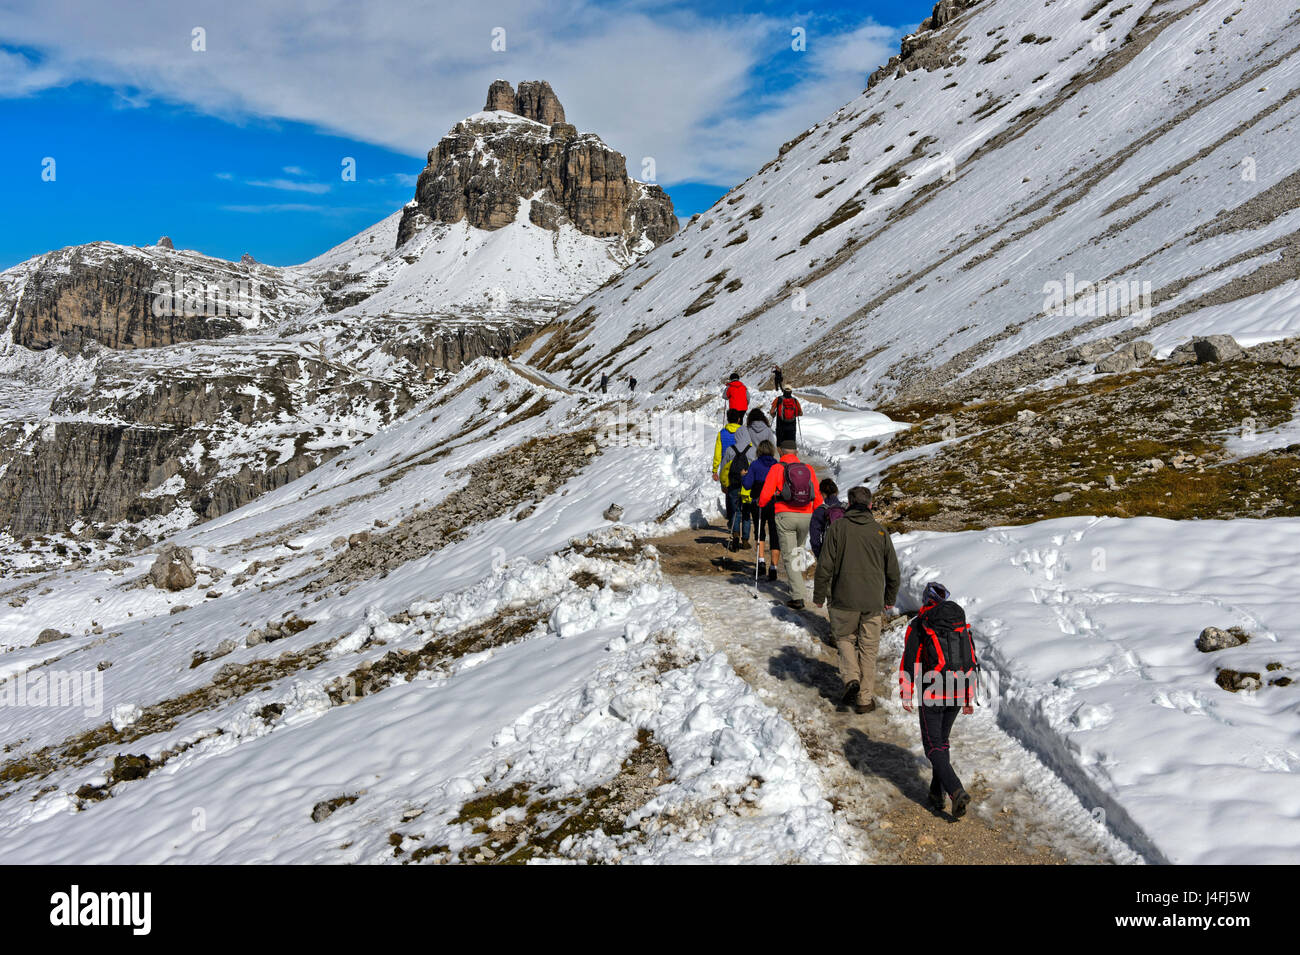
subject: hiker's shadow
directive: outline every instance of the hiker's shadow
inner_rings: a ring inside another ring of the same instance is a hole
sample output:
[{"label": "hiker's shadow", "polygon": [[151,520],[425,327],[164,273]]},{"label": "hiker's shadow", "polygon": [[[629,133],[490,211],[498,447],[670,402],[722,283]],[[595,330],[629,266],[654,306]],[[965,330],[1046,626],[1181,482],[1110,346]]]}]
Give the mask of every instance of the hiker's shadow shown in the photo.
[{"label": "hiker's shadow", "polygon": [[830,624],[828,619],[809,610],[797,611],[779,604],[771,607],[771,613],[773,617],[780,621],[794,624],[805,630],[815,637],[826,646],[835,649],[835,644],[831,635]]},{"label": "hiker's shadow", "polygon": [[912,751],[889,742],[873,739],[860,729],[852,728],[847,731],[843,748],[844,755],[851,766],[865,776],[877,778],[893,785],[903,797],[921,806],[932,814],[941,818],[952,819],[945,813],[935,811],[928,803],[928,784],[923,781],[918,758]]},{"label": "hiker's shadow", "polygon": [[843,692],[842,684],[837,667],[823,660],[810,656],[790,644],[781,648],[768,662],[768,672],[781,681],[792,680],[816,690],[822,698],[837,705]]}]

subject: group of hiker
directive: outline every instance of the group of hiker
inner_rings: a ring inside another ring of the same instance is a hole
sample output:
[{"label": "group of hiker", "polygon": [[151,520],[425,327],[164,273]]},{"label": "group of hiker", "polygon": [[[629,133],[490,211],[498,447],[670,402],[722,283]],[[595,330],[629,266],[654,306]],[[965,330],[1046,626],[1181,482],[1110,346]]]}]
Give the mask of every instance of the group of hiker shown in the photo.
[{"label": "group of hiker", "polygon": [[[610,380],[610,375],[606,372],[602,372],[599,385],[600,392],[603,394],[607,393]],[[628,383],[629,392],[635,392],[637,381],[635,377],[628,375],[626,379]]]},{"label": "group of hiker", "polygon": [[[748,548],[751,531],[755,542],[755,580],[776,581],[782,563],[791,595],[786,605],[796,611],[806,610],[807,588],[799,562],[804,547],[809,544],[816,559],[812,602],[818,609],[826,605],[843,685],[839,706],[865,715],[875,710],[876,665],[882,629],[893,608],[900,585],[899,565],[890,535],[873,515],[871,490],[863,485],[851,487],[841,502],[838,485],[830,478],[819,480],[813,467],[799,457],[798,432],[803,410],[777,365],[772,374],[777,393],[767,413],[750,405],[749,391],[735,372],[723,388],[726,422],[715,439],[712,475],[724,491],[728,549],[733,552]],[[928,804],[942,812],[945,795],[951,799],[953,817],[963,816],[971,799],[951,766],[949,736],[958,712],[972,713],[977,665],[965,614],[941,583],[932,582],[925,588],[922,606],[908,627],[899,678],[904,710],[913,712],[916,692],[920,690],[919,720],[923,744],[933,770]]]}]

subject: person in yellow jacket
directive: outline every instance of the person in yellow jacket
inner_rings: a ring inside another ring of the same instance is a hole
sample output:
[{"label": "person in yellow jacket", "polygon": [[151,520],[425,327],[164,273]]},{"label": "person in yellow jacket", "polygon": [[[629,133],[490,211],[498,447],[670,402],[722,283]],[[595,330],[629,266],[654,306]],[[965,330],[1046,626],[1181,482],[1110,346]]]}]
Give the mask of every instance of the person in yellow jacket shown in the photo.
[{"label": "person in yellow jacket", "polygon": [[725,510],[727,528],[731,527],[735,516],[733,495],[728,493],[729,477],[724,463],[726,452],[736,441],[736,433],[739,429],[743,420],[743,412],[732,410],[728,412],[728,422],[718,433],[715,442],[712,477],[721,484],[726,499]]}]

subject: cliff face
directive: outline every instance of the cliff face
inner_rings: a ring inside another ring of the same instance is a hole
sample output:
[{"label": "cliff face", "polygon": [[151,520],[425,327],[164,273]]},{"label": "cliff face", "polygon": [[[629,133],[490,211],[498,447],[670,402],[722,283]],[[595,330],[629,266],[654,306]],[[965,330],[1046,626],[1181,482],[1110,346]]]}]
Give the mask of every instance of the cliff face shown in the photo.
[{"label": "cliff face", "polygon": [[622,238],[629,248],[652,247],[670,238],[678,229],[670,198],[659,186],[635,181],[627,175],[625,157],[592,133],[579,133],[565,118],[564,110],[548,83],[539,81],[521,83],[517,92],[500,79],[491,85],[484,110],[457,124],[428,154],[428,163],[418,179],[415,197],[404,212],[396,240],[399,247],[430,222],[454,223],[464,220],[478,229],[497,230],[516,220],[522,203],[527,203],[531,223],[554,231],[567,222],[588,236]]},{"label": "cliff face", "polygon": [[62,345],[76,347],[86,339],[116,350],[158,347],[203,339],[220,338],[283,319],[306,309],[313,300],[276,270],[259,267],[254,263],[233,263],[193,253],[172,251],[170,244],[141,249],[105,243],[92,243],[45,254],[27,265],[25,279],[10,302],[0,301],[12,318],[11,329],[14,343],[38,350]]}]

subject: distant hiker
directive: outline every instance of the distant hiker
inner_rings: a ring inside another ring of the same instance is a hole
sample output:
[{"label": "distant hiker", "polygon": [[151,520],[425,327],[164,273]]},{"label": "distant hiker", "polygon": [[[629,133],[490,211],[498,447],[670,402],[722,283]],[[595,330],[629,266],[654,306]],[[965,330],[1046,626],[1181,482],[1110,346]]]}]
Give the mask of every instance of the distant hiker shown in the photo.
[{"label": "distant hiker", "polygon": [[786,606],[799,610],[804,609],[806,589],[803,577],[796,565],[798,550],[802,549],[807,540],[812,512],[823,503],[814,469],[798,459],[794,440],[780,442],[781,458],[767,473],[758,502],[761,508],[771,502],[775,502],[775,519],[780,549],[784,553],[785,569],[792,596]]},{"label": "distant hiker", "polygon": [[885,613],[894,603],[900,583],[899,565],[890,535],[875,520],[870,508],[872,496],[868,487],[856,486],[848,492],[849,507],[842,519],[829,523],[815,573],[814,604],[819,607],[830,597],[829,615],[832,636],[839,652],[839,664],[844,690],[840,703],[842,707],[853,706],[859,714],[871,712],[876,706],[874,695],[879,641]]},{"label": "distant hiker", "polygon": [[607,393],[608,377],[608,373],[602,373],[600,383],[600,389],[602,394]]},{"label": "distant hiker", "polygon": [[[780,560],[775,514],[775,501],[768,502],[766,506],[759,506],[758,500],[770,469],[777,464],[775,443],[770,440],[762,440],[756,448],[757,457],[747,470],[742,485],[751,491],[755,516],[755,533],[757,548],[757,572],[760,576],[766,573],[767,579],[773,581],[777,579],[777,565]],[[764,543],[768,544],[770,565],[764,569]]]},{"label": "distant hiker", "polygon": [[741,412],[742,415],[749,410],[748,392],[738,373],[732,373],[729,381],[724,390],[724,397],[726,404],[726,408],[728,412],[735,410]]},{"label": "distant hiker", "polygon": [[825,533],[829,524],[844,516],[847,507],[837,498],[838,487],[832,479],[826,478],[821,481],[819,487],[825,503],[814,511],[810,522],[809,535],[809,542],[815,557],[820,557]]},{"label": "distant hiker", "polygon": [[783,387],[781,395],[774,399],[770,411],[779,441],[796,441],[798,419],[803,413],[799,401],[793,396],[792,389],[788,387]]},{"label": "distant hiker", "polygon": [[928,802],[935,811],[943,811],[945,792],[952,799],[952,816],[959,818],[964,815],[971,800],[951,764],[950,733],[958,713],[972,714],[976,690],[978,668],[972,636],[962,607],[949,599],[949,591],[939,582],[930,582],[924,590],[921,609],[908,626],[900,668],[900,689],[904,710],[912,713],[914,685],[921,684],[920,727],[923,747],[933,769]]},{"label": "distant hiker", "polygon": [[774,365],[773,370],[773,377],[776,392],[781,392],[783,389],[783,371],[779,365]]},{"label": "distant hiker", "polygon": [[630,392],[635,392],[637,383],[637,378],[630,376],[628,378],[629,384],[629,388]]}]

